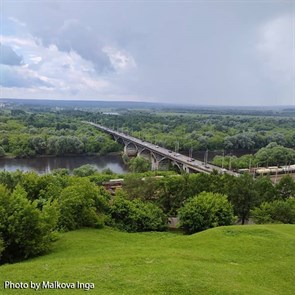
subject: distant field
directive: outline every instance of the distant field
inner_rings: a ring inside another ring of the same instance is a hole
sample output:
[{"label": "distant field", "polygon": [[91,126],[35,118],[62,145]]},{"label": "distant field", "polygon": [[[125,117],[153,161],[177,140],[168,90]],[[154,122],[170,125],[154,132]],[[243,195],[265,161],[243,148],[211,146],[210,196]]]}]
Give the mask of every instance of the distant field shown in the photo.
[{"label": "distant field", "polygon": [[28,289],[18,290],[3,289],[3,281],[8,280],[15,282],[37,282],[48,281],[71,282],[90,282],[95,284],[95,288],[87,293],[96,294],[185,294],[233,294],[262,295],[295,294],[295,225],[269,225],[257,226],[240,226],[222,227],[209,230],[190,236],[186,236],[170,233],[144,233],[128,234],[109,229],[98,230],[86,229],[62,234],[60,239],[56,242],[52,253],[48,255],[13,265],[5,265],[0,267],[0,275],[1,281],[0,294],[84,294],[84,290],[55,290],[49,289],[36,292]]}]

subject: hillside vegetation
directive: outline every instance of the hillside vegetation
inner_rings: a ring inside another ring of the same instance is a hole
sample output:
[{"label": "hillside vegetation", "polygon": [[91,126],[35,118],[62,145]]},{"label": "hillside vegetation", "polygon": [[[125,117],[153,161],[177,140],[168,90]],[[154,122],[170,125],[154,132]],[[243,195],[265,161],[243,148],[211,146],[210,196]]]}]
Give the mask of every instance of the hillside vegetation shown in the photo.
[{"label": "hillside vegetation", "polygon": [[[133,233],[133,234],[121,232],[107,228],[102,230],[90,229],[84,229],[60,234],[60,238],[55,242],[53,251],[47,255],[11,265],[6,264],[0,267],[0,273],[1,281],[0,294],[35,294],[35,290],[3,290],[3,281],[9,280],[13,282],[40,282],[44,281],[75,282],[90,282],[95,284],[95,288],[88,292],[92,294],[219,294],[260,294],[276,295],[281,294],[288,295],[295,294],[294,274],[295,257],[294,253],[295,245],[295,225],[256,225],[254,226],[231,226],[215,228],[189,236],[185,236],[166,232]],[[38,290],[38,294],[82,294],[83,290],[43,290]]]}]

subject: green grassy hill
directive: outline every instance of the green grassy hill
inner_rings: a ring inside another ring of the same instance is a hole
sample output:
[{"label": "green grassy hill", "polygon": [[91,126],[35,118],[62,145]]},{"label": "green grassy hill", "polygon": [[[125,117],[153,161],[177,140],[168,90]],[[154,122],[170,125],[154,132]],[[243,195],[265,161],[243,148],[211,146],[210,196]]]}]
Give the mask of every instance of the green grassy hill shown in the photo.
[{"label": "green grassy hill", "polygon": [[185,236],[169,233],[144,233],[128,234],[109,229],[98,230],[86,229],[62,234],[60,239],[56,242],[52,253],[17,264],[0,266],[0,273],[1,283],[0,294],[84,294],[84,290],[60,290],[44,289],[37,292],[28,289],[18,290],[3,289],[3,281],[22,282],[37,282],[48,281],[71,282],[90,282],[95,284],[95,288],[87,293],[96,294],[192,294],[246,294],[291,295],[295,294],[295,225],[269,225],[257,226],[238,226],[222,227],[209,230],[190,236]]}]

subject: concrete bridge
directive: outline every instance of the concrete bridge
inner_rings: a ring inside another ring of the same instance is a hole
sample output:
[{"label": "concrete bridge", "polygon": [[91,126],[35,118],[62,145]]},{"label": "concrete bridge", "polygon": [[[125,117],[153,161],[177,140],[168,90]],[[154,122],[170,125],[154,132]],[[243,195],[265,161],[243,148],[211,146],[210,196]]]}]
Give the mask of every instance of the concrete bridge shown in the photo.
[{"label": "concrete bridge", "polygon": [[151,161],[152,165],[152,170],[157,170],[164,161],[170,161],[172,165],[176,165],[180,170],[189,173],[197,172],[212,173],[214,169],[221,173],[227,173],[236,176],[240,175],[232,171],[228,170],[206,163],[200,161],[178,153],[172,151],[154,144],[142,140],[124,133],[113,130],[109,128],[96,123],[83,121],[83,123],[89,124],[113,136],[114,140],[118,142],[121,141],[124,145],[124,152],[128,155],[134,155],[142,156],[147,158]]}]

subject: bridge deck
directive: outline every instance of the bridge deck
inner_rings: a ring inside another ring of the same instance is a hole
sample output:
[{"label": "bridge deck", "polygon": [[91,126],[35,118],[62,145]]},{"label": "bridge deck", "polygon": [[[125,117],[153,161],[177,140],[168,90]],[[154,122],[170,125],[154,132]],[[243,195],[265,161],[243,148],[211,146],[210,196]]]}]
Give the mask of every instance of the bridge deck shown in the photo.
[{"label": "bridge deck", "polygon": [[229,170],[221,168],[217,166],[210,164],[205,164],[200,161],[178,153],[173,152],[167,149],[151,143],[144,141],[132,136],[111,129],[102,125],[91,122],[82,121],[86,123],[96,127],[101,130],[109,134],[114,135],[121,138],[133,143],[141,147],[146,148],[154,153],[165,157],[176,162],[184,165],[193,171],[208,173],[212,173],[214,169],[221,173],[226,173],[231,175],[238,176],[239,174]]}]

